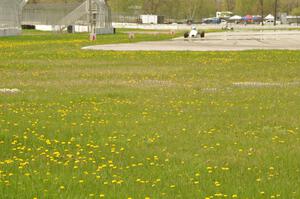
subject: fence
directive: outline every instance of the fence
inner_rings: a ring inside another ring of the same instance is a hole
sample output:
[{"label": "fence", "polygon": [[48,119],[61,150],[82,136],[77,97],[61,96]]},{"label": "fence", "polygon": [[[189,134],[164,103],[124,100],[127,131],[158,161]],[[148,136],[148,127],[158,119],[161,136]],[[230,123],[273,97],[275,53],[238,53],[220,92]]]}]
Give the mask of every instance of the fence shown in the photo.
[{"label": "fence", "polygon": [[98,34],[106,34],[113,33],[110,8],[107,4],[105,0],[82,0],[74,3],[67,2],[57,3],[30,3],[25,6],[23,11],[22,18],[22,24],[27,25],[50,25],[56,27],[55,29],[56,31],[58,25],[60,30],[66,29],[69,25],[92,26],[88,29]]},{"label": "fence", "polygon": [[21,12],[22,8],[23,0],[0,0],[0,36],[6,36],[15,35],[19,34],[21,30],[20,25]]},{"label": "fence", "polygon": [[37,3],[33,1],[27,4],[27,0],[0,0],[0,36],[16,35],[21,32],[21,24],[26,25],[46,25],[56,27],[52,30],[64,30],[70,25],[90,26],[89,30],[99,34],[109,34],[114,32],[112,26],[111,11],[105,0],[80,0],[71,2],[51,3]]}]

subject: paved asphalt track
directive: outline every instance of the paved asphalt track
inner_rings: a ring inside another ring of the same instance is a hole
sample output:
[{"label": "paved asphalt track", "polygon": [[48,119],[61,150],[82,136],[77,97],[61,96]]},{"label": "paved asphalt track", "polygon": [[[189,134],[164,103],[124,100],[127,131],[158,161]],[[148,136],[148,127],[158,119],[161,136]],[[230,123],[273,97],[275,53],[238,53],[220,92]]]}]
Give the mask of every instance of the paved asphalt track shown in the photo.
[{"label": "paved asphalt track", "polygon": [[117,51],[232,51],[255,50],[263,49],[268,50],[300,50],[300,31],[253,31],[249,32],[230,32],[208,33],[204,39],[196,38],[198,39],[190,39],[178,38],[171,40],[165,41],[143,42],[136,43],[118,44],[100,45],[84,47],[83,50],[94,50]]}]

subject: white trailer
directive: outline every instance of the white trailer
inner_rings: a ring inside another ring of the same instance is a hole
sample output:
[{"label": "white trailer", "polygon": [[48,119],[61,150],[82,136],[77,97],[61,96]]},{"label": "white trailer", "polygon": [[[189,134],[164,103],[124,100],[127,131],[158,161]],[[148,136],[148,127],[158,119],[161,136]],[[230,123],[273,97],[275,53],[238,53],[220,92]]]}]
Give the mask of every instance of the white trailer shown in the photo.
[{"label": "white trailer", "polygon": [[153,15],[140,15],[140,17],[142,24],[160,24],[164,23],[164,18],[163,16]]}]

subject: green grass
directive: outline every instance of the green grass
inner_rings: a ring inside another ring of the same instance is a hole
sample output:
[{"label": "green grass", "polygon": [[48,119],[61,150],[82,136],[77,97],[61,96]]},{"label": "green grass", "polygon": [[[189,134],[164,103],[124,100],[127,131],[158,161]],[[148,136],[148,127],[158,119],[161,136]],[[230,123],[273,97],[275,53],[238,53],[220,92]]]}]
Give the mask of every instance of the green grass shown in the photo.
[{"label": "green grass", "polygon": [[[300,198],[300,137],[299,132],[300,116],[300,51],[200,52],[125,52],[81,51],[81,47],[94,44],[128,42],[127,34],[100,36],[95,43],[87,41],[87,34],[54,34],[30,31],[19,37],[0,38],[0,88],[18,88],[23,92],[16,94],[0,94],[0,198],[98,198],[102,195],[106,198],[206,198],[232,198],[236,197],[244,199],[271,198],[296,199]],[[170,35],[138,35],[134,41],[169,39]],[[258,82],[275,84],[256,86],[234,86],[235,82]]]}]

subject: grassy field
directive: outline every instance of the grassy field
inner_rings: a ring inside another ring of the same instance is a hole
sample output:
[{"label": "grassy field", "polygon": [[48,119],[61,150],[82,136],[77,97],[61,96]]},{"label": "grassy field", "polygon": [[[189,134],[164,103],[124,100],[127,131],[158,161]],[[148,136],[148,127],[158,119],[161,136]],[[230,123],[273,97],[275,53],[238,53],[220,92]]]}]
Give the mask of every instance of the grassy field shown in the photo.
[{"label": "grassy field", "polygon": [[[271,198],[300,199],[300,51],[200,52],[107,52],[81,51],[81,47],[93,44],[87,40],[87,36],[83,34],[68,35],[37,32],[26,32],[22,37],[0,38],[0,88],[17,88],[22,91],[16,94],[0,93],[0,198],[97,198],[101,197],[114,199],[175,198],[198,198],[203,199],[214,198],[237,198],[248,199]],[[100,36],[95,44],[106,43],[131,42],[126,34],[120,33],[114,36]],[[137,35],[136,41],[169,39],[170,35]]]}]

